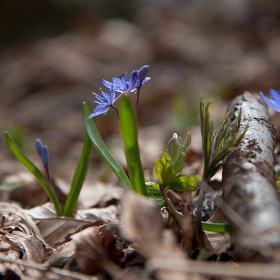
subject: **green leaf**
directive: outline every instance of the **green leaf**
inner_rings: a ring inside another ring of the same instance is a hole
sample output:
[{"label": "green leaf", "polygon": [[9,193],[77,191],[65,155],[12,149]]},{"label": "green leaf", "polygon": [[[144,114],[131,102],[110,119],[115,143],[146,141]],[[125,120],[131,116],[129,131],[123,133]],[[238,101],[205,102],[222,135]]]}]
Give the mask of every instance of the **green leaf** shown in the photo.
[{"label": "green leaf", "polygon": [[[133,187],[123,168],[122,167],[109,151],[101,137],[95,124],[93,120],[93,119],[86,120],[86,118],[84,118],[84,122],[86,130],[95,148],[106,163],[111,169],[115,174],[120,181],[122,183],[128,188],[133,190]],[[83,112],[84,116],[88,116],[90,113],[88,108],[85,102],[83,104]]]},{"label": "green leaf", "polygon": [[[63,211],[63,215],[67,217],[71,217],[72,216],[76,206],[80,192],[84,182],[90,161],[90,158],[92,150],[92,143],[87,133],[85,137],[83,149],[77,165],[75,173],[73,177],[71,186],[70,191],[67,197]],[[83,118],[84,118],[88,117],[84,115]]]},{"label": "green leaf", "polygon": [[180,174],[173,179],[171,184],[170,185],[170,189],[177,191],[183,192],[184,191],[194,191],[198,190],[197,185],[202,179],[202,177],[200,176],[192,175],[188,176],[184,176]]},{"label": "green leaf", "polygon": [[231,229],[229,224],[219,223],[213,223],[205,222],[201,222],[202,226],[202,230],[206,231],[217,232],[222,233],[231,232]]},{"label": "green leaf", "polygon": [[[205,222],[201,222],[201,224],[202,230],[207,231],[222,233],[231,232],[231,229],[229,224],[223,223],[215,223]],[[182,219],[184,217],[181,213],[177,212],[178,216]]]},{"label": "green leaf", "polygon": [[275,175],[276,179],[279,180],[280,178],[280,170],[278,170]]},{"label": "green leaf", "polygon": [[61,216],[63,214],[62,213],[58,199],[54,191],[51,186],[47,180],[41,172],[36,166],[34,163],[29,160],[19,148],[8,133],[9,132],[5,132],[6,141],[11,151],[18,160],[31,172],[32,172],[44,189],[50,198],[54,205],[57,215]]},{"label": "green leaf", "polygon": [[158,179],[161,186],[164,187],[169,187],[172,182],[172,181],[176,174],[175,175],[174,169],[171,163],[171,157],[166,153],[162,153],[162,155],[161,159],[156,159],[155,161],[156,165],[154,169],[154,171]]},{"label": "green leaf", "polygon": [[139,194],[147,196],[147,191],[145,185],[145,181],[143,167],[141,162],[140,153],[138,142],[138,126],[134,108],[129,95],[124,94],[120,101],[119,111],[120,123],[121,134],[123,142],[126,159],[128,170],[129,176],[135,191]]},{"label": "green leaf", "polygon": [[276,185],[279,186],[280,186],[280,170],[278,170],[275,175]]},{"label": "green leaf", "polygon": [[152,199],[161,207],[162,207],[166,204],[165,203],[164,199],[160,191],[159,185],[156,184],[156,183],[148,181],[145,182],[145,183],[148,194],[148,196]]},{"label": "green leaf", "polygon": [[188,146],[190,145],[191,141],[191,136],[189,132],[188,131],[188,136],[186,141],[185,144],[182,144],[182,138],[180,137],[175,133],[174,133],[172,138],[169,140],[168,145],[168,154],[170,155],[171,159],[171,163],[174,169],[175,174],[179,173],[182,169],[184,165],[184,162],[186,158],[186,156],[185,152]]}]

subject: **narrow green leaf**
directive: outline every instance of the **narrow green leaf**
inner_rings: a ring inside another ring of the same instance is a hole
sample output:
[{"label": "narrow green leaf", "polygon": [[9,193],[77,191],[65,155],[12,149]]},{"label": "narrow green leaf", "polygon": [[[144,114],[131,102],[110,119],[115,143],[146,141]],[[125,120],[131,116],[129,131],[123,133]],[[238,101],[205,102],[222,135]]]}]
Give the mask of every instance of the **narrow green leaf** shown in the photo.
[{"label": "narrow green leaf", "polygon": [[[123,168],[122,167],[112,155],[109,151],[101,137],[96,126],[95,125],[94,121],[92,119],[86,120],[86,117],[84,117],[84,122],[86,130],[95,148],[106,163],[111,169],[112,170],[123,185],[130,189],[133,189],[133,187]],[[84,116],[88,116],[90,113],[88,108],[85,102],[83,104],[83,112]]]},{"label": "narrow green leaf", "polygon": [[120,124],[121,134],[123,142],[126,159],[129,175],[131,181],[134,188],[137,193],[147,196],[147,191],[145,186],[145,182],[144,173],[142,165],[140,156],[140,152],[138,142],[138,127],[137,120],[133,106],[129,95],[124,94],[121,99],[119,108]]},{"label": "narrow green leaf", "polygon": [[54,205],[57,215],[61,216],[63,214],[62,213],[58,199],[54,191],[47,180],[41,172],[24,154],[19,148],[8,133],[9,132],[5,132],[6,141],[11,151],[18,160],[35,176],[46,192],[50,198]]},{"label": "narrow green leaf", "polygon": [[[63,215],[67,217],[71,217],[72,216],[76,206],[80,192],[84,182],[90,161],[90,158],[92,150],[92,143],[87,133],[85,137],[83,149],[77,165],[75,173],[73,177],[71,186],[70,191],[67,197],[63,211]],[[84,118],[86,117],[85,115]]]},{"label": "narrow green leaf", "polygon": [[204,172],[203,176],[205,177],[209,166],[210,166],[211,157],[211,153],[213,134],[213,123],[210,119],[209,106],[211,105],[212,101],[208,102],[205,107],[205,105],[202,99],[201,97],[200,104],[200,110],[201,126],[202,144],[204,163]]},{"label": "narrow green leaf", "polygon": [[0,191],[10,190],[18,188],[31,184],[34,181],[28,181],[30,182],[14,183],[4,184],[0,185]]},{"label": "narrow green leaf", "polygon": [[[231,232],[231,229],[229,224],[223,223],[215,223],[205,222],[201,222],[201,224],[202,230],[207,231],[222,233]],[[182,219],[184,217],[181,213],[177,212],[178,216]]]},{"label": "narrow green leaf", "polygon": [[206,231],[217,232],[222,233],[231,232],[231,229],[229,224],[219,223],[213,223],[205,222],[201,222],[202,226],[202,230]]}]

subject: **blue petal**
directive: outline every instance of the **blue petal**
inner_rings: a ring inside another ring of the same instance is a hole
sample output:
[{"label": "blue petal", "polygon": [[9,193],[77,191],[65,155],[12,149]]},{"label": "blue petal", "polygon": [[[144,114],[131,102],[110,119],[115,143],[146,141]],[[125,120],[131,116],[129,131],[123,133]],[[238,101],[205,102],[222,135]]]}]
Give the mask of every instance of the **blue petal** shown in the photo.
[{"label": "blue petal", "polygon": [[121,84],[126,84],[127,82],[127,72],[126,70],[123,74],[118,77],[121,81],[123,83]]},{"label": "blue petal", "polygon": [[142,81],[146,78],[149,68],[149,66],[147,65],[145,65],[141,67],[138,71],[138,76],[140,80],[141,81]]},{"label": "blue petal", "polygon": [[135,70],[133,70],[130,74],[129,82],[129,86],[128,87],[130,91],[132,91],[136,90],[136,88],[140,86],[140,81],[138,77],[138,72]]},{"label": "blue petal", "polygon": [[87,120],[98,115],[102,114],[106,114],[110,107],[110,105],[106,104],[101,104],[97,106],[92,114],[91,114],[85,119]]},{"label": "blue petal", "polygon": [[108,102],[108,97],[107,93],[106,93],[100,88],[99,90],[101,94],[102,94],[104,98],[104,102]]},{"label": "blue petal", "polygon": [[114,102],[118,100],[123,94],[123,92],[121,93],[120,94],[114,101]]},{"label": "blue petal", "polygon": [[108,102],[111,106],[115,101],[115,91],[113,87],[114,86],[112,86],[108,93]]},{"label": "blue petal", "polygon": [[105,87],[112,88],[110,87],[114,84],[104,79],[102,79],[102,82]]},{"label": "blue petal", "polygon": [[274,100],[269,100],[261,91],[260,94],[263,100],[271,107],[278,112],[280,112],[280,106],[277,104],[276,103]]},{"label": "blue petal", "polygon": [[121,78],[117,78],[115,77],[113,78],[112,78],[114,86],[114,89],[117,91],[124,91],[125,87],[125,86],[122,82]]},{"label": "blue petal", "polygon": [[280,106],[280,99],[278,91],[274,90],[275,89],[270,89],[270,94],[272,98],[276,103],[277,104]]},{"label": "blue petal", "polygon": [[142,84],[144,84],[150,80],[151,80],[151,77],[146,77],[142,82]]},{"label": "blue petal", "polygon": [[94,97],[100,101],[102,103],[106,102],[106,100],[105,99],[101,97],[97,94],[93,92]]}]

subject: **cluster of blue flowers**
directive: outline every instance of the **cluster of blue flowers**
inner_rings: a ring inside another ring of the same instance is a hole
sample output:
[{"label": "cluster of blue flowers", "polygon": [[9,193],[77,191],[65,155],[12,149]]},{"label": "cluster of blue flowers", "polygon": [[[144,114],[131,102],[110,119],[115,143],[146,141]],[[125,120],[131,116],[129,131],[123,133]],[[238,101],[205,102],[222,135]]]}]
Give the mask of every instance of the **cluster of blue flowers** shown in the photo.
[{"label": "cluster of blue flowers", "polygon": [[[101,96],[93,92],[93,96],[99,101],[92,101],[98,104],[93,113],[88,116],[87,120],[98,115],[102,114],[106,115],[110,107],[116,110],[118,115],[118,111],[114,103],[125,93],[137,93],[137,99],[136,103],[138,107],[138,105],[141,86],[151,79],[151,77],[147,77],[149,66],[145,65],[138,70],[133,70],[128,77],[127,71],[117,77],[113,77],[111,82],[104,79],[102,81],[103,85],[109,89],[107,93],[100,88]],[[263,92],[260,92],[260,95],[265,102],[275,110],[280,113],[280,97],[279,93],[275,90],[271,88],[270,93],[272,98],[271,100],[266,97]],[[119,94],[116,98],[116,93],[117,91]]]},{"label": "cluster of blue flowers", "polygon": [[[138,105],[139,97],[141,86],[151,79],[150,77],[146,77],[149,69],[149,65],[144,65],[138,70],[133,70],[128,77],[127,71],[121,75],[117,77],[112,78],[112,82],[106,81],[108,80],[103,79],[102,82],[105,87],[109,88],[108,93],[107,93],[100,89],[101,96],[93,92],[94,97],[99,101],[93,101],[98,104],[93,113],[88,116],[87,120],[98,115],[102,114],[106,115],[111,106],[116,111],[118,115],[118,111],[114,104],[124,93],[137,93],[137,100],[136,104]],[[121,93],[116,97],[116,92]]]},{"label": "cluster of blue flowers", "polygon": [[270,101],[268,98],[262,93],[264,92],[260,92],[260,94],[263,100],[271,107],[278,112],[280,112],[280,97],[279,93],[275,90],[274,89],[270,89],[270,94],[272,98]]}]

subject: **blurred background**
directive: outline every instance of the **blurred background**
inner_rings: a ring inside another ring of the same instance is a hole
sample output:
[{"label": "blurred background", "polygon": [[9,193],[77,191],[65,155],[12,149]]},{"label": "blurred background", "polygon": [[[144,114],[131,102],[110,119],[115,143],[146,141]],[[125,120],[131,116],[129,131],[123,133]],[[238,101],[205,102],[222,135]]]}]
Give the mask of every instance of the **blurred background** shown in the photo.
[{"label": "blurred background", "polygon": [[[0,177],[1,183],[6,182],[9,175],[25,169],[15,161],[5,142],[4,131],[8,131],[27,155],[40,165],[39,157],[35,154],[34,139],[39,138],[49,147],[51,156],[50,168],[54,177],[60,177],[70,181],[81,150],[85,131],[82,118],[82,102],[86,101],[92,112],[96,106],[92,102],[92,92],[97,92],[102,85],[102,78],[109,80],[127,70],[129,72],[146,64],[150,65],[149,75],[153,78],[142,87],[139,114],[140,136],[144,165],[147,170],[152,169],[154,159],[164,150],[174,131],[185,138],[188,130],[193,131],[193,141],[192,148],[198,152],[200,148],[199,121],[199,102],[201,94],[206,100],[215,99],[211,109],[213,120],[218,123],[223,118],[230,100],[245,90],[268,93],[270,88],[280,89],[280,2],[276,0],[214,0],[210,1],[198,0],[165,0],[143,1],[127,0],[120,1],[110,0],[95,1],[89,0],[48,1],[22,0],[6,1],[0,0]],[[98,117],[97,124],[102,135],[118,159],[124,164],[118,129],[118,121],[112,109],[107,115]],[[94,150],[89,178],[106,180],[109,171],[103,168],[100,158]]]}]

